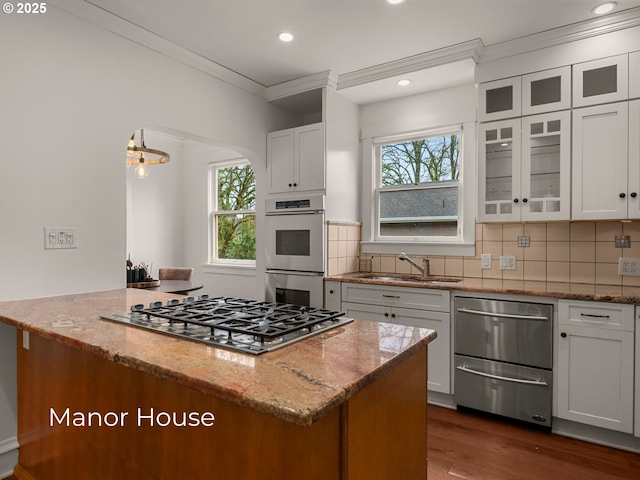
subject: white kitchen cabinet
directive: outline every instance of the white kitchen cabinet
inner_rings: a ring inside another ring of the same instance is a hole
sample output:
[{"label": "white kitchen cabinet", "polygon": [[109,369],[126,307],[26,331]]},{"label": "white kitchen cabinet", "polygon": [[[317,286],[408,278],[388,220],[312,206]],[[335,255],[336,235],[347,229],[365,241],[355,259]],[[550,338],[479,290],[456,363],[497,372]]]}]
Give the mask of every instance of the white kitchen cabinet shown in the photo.
[{"label": "white kitchen cabinet", "polygon": [[640,218],[640,100],[633,100],[628,103],[629,111],[629,139],[628,162],[628,181],[627,190],[628,194],[627,201],[628,206],[627,211],[628,218],[635,219]]},{"label": "white kitchen cabinet", "polygon": [[634,410],[635,414],[634,416],[635,420],[634,433],[636,437],[640,437],[640,308],[636,307],[636,319],[635,332],[636,336],[635,343],[636,354],[635,371],[635,405]]},{"label": "white kitchen cabinet", "polygon": [[558,417],[573,421],[627,433],[633,433],[634,382],[634,307],[630,305],[569,301],[559,300],[559,328],[557,346],[557,377]]},{"label": "white kitchen cabinet", "polygon": [[560,67],[560,68],[527,74],[522,77],[522,116],[532,115],[561,110],[568,110],[571,106],[571,66]]},{"label": "white kitchen cabinet", "polygon": [[478,118],[480,122],[492,121],[517,117],[521,116],[521,93],[522,85],[520,76],[480,84],[478,88],[479,92]]},{"label": "white kitchen cabinet", "polygon": [[340,282],[334,281],[324,281],[324,308],[335,311],[341,311],[341,287]]},{"label": "white kitchen cabinet", "polygon": [[566,110],[506,121],[479,125],[479,139],[484,142],[479,151],[479,219],[483,222],[568,220],[570,215],[570,113]]},{"label": "white kitchen cabinet", "polygon": [[628,141],[629,113],[628,101],[611,104],[601,105],[573,110],[573,122],[572,193],[572,219],[624,219],[628,217],[627,208],[628,198],[637,198],[638,190],[628,191]]},{"label": "white kitchen cabinet", "polygon": [[281,193],[298,191],[321,190],[325,189],[325,126],[323,122],[270,133],[267,136],[267,167],[269,182],[269,193]]},{"label": "white kitchen cabinet", "polygon": [[428,362],[428,386],[429,390],[447,394],[451,393],[450,370],[451,366],[450,313],[450,292],[446,290],[427,289],[357,284],[343,282],[342,287],[342,310],[349,317],[372,321],[432,329],[437,332],[437,339],[429,344]]},{"label": "white kitchen cabinet", "polygon": [[520,219],[520,211],[516,208],[520,200],[521,156],[521,120],[517,119],[478,125],[478,141],[480,146],[478,151],[479,185],[479,200],[478,217],[481,222],[501,221],[515,221]]},{"label": "white kitchen cabinet", "polygon": [[626,100],[629,98],[629,58],[628,54],[624,54],[573,65],[573,108]]},{"label": "white kitchen cabinet", "polygon": [[640,51],[636,51],[629,54],[629,98],[632,99],[640,98]]}]

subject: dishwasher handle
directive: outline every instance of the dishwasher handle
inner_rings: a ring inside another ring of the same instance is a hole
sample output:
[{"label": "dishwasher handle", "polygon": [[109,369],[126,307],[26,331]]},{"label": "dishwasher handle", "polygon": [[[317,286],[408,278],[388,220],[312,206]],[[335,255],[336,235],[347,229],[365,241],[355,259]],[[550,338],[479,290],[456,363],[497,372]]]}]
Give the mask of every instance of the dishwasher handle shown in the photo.
[{"label": "dishwasher handle", "polygon": [[506,381],[523,384],[542,386],[548,386],[547,382],[539,380],[530,380],[508,377],[501,376],[487,373],[472,369],[462,365],[455,367],[459,370],[468,373],[494,379]]},{"label": "dishwasher handle", "polygon": [[487,312],[483,311],[464,308],[458,308],[457,311],[461,313],[465,313],[484,316],[489,316],[494,317],[515,319],[524,320],[537,320],[539,321],[544,320],[548,320],[550,319],[544,316],[528,315],[509,314],[494,312]]}]

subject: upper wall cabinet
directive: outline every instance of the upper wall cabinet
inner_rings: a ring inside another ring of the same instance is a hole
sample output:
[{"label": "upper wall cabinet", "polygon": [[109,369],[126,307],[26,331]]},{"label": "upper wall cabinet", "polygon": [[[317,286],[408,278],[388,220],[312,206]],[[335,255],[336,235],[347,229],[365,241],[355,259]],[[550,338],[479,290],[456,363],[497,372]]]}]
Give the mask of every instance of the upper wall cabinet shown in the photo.
[{"label": "upper wall cabinet", "polygon": [[521,116],[521,77],[514,77],[486,83],[479,84],[479,121],[484,122],[516,117]]},{"label": "upper wall cabinet", "polygon": [[636,52],[629,53],[629,98],[631,99],[640,98],[640,51]]},{"label": "upper wall cabinet", "polygon": [[522,77],[522,115],[530,115],[543,113],[560,110],[568,110],[571,106],[571,70],[569,66],[529,74]]},{"label": "upper wall cabinet", "polygon": [[627,206],[629,201],[637,201],[638,190],[628,190],[628,119],[629,106],[627,101],[612,104],[600,105],[584,108],[573,110],[572,167],[572,218],[580,220],[617,219],[628,219]]},{"label": "upper wall cabinet", "polygon": [[573,107],[580,107],[626,100],[629,96],[629,56],[626,54],[573,65]]},{"label": "upper wall cabinet", "polygon": [[321,190],[325,189],[325,131],[324,122],[270,133],[267,136],[267,167],[269,182],[269,193],[281,193],[298,191]]},{"label": "upper wall cabinet", "polygon": [[570,213],[569,203],[570,173],[570,111],[560,111],[511,120],[480,125],[478,129],[481,146],[479,152],[479,220],[484,222],[568,220]]}]

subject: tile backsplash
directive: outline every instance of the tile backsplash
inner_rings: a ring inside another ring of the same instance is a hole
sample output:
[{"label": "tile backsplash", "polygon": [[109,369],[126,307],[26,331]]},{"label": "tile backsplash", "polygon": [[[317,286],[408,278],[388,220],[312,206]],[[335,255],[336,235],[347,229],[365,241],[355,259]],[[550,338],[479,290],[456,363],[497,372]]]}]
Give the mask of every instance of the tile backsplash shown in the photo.
[{"label": "tile backsplash", "polygon": [[[476,256],[470,257],[429,255],[427,247],[423,255],[430,259],[430,271],[431,275],[501,280],[571,283],[597,285],[640,286],[640,277],[618,275],[618,257],[640,258],[640,222],[627,222],[600,221],[596,222],[571,222],[487,224],[476,224]],[[358,258],[360,247],[360,223],[328,222],[328,275],[334,275],[359,271]],[[366,258],[372,258],[372,270],[376,272],[399,273],[419,273],[406,262],[398,260],[396,255],[370,254]],[[500,256],[514,256],[516,260],[516,270],[500,270]],[[491,255],[491,269],[481,270],[480,257],[482,253]]]}]

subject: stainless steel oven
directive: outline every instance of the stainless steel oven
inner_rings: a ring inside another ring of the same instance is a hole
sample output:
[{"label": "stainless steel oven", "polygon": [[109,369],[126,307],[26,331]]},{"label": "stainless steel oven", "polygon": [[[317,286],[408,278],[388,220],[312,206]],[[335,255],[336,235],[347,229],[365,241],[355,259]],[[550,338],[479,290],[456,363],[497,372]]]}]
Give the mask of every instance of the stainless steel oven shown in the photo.
[{"label": "stainless steel oven", "polygon": [[280,271],[268,270],[266,274],[266,299],[273,302],[293,304],[319,308],[323,307],[323,274],[311,272]]},{"label": "stainless steel oven", "polygon": [[266,254],[265,258],[266,274],[266,300],[316,307],[323,307],[323,280],[325,269],[325,216],[323,194],[266,200]]},{"label": "stainless steel oven", "polygon": [[550,427],[552,415],[552,349],[553,305],[461,297],[455,297],[454,338],[455,361],[454,380],[454,400],[457,405]]},{"label": "stainless steel oven", "polygon": [[312,195],[298,198],[272,199],[266,199],[266,269],[325,273],[325,254],[324,195]]}]

